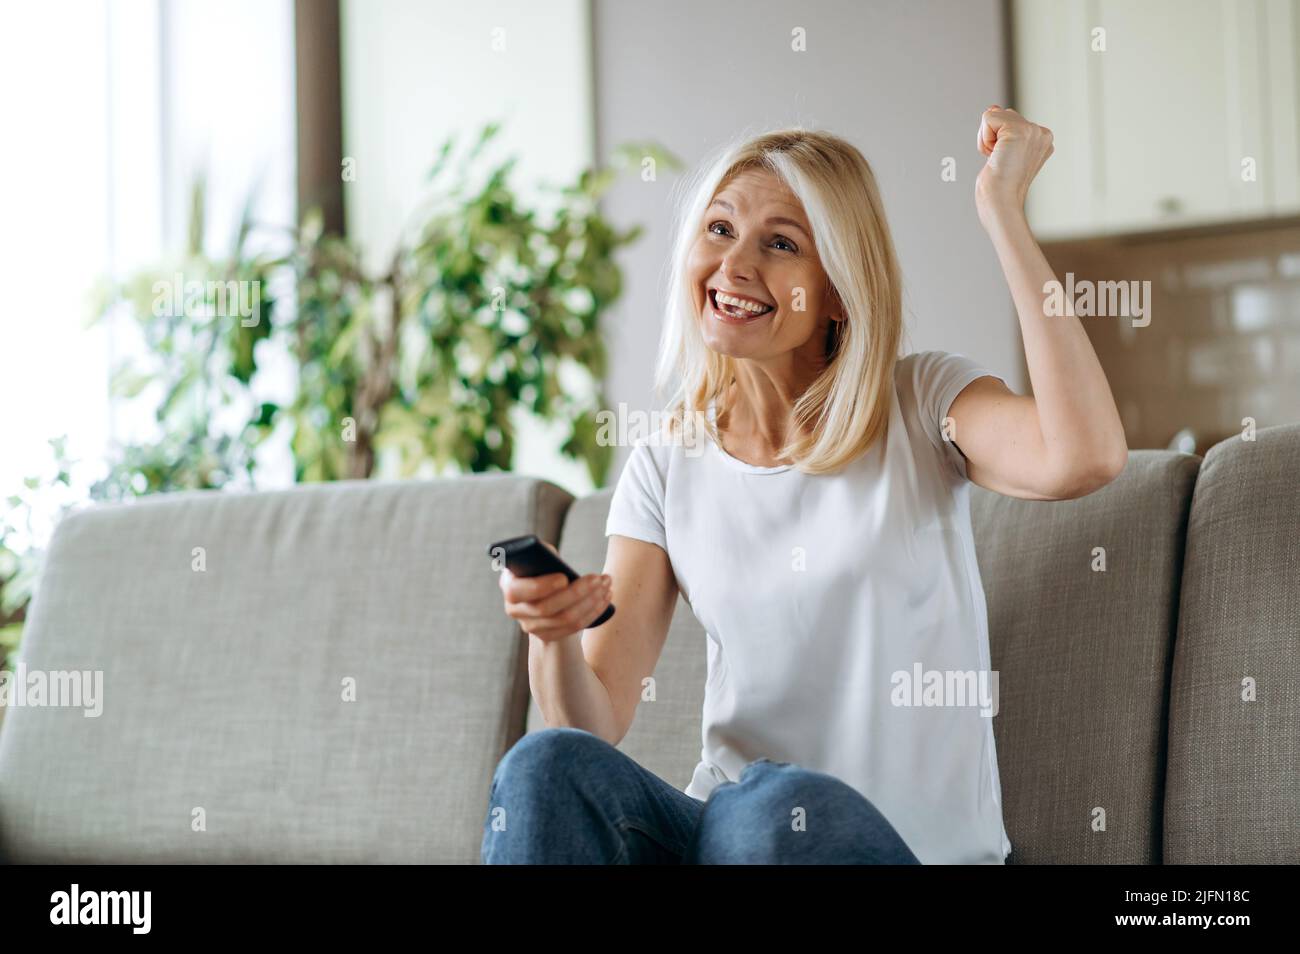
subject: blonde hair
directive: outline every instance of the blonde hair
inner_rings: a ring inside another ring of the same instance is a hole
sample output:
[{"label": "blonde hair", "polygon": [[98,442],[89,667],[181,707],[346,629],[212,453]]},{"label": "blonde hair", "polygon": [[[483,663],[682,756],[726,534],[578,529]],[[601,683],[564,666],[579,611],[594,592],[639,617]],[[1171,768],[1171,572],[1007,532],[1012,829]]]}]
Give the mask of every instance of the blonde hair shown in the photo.
[{"label": "blonde hair", "polygon": [[720,398],[736,371],[735,358],[712,351],[704,342],[685,268],[705,212],[715,195],[745,170],[765,170],[776,174],[801,202],[810,223],[819,258],[846,320],[831,323],[826,345],[827,366],[794,403],[792,435],[778,456],[793,459],[795,468],[807,474],[833,473],[859,456],[887,433],[894,372],[902,329],[902,284],[896,256],[873,171],[859,149],[833,134],[796,128],[769,132],[725,147],[679,187],[686,200],[679,203],[666,311],[653,387],[660,398],[672,388],[665,415],[670,438],[699,425],[720,445],[715,422],[705,417],[709,402],[717,400],[717,417],[725,413]]}]

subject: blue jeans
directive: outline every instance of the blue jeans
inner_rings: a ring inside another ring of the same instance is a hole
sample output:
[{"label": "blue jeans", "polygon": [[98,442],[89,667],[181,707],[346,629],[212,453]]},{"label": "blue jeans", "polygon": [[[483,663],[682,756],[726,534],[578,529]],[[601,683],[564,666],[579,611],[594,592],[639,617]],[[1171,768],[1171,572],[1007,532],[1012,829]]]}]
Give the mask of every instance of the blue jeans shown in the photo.
[{"label": "blue jeans", "polygon": [[704,803],[683,793],[596,735],[581,729],[557,727],[526,734],[499,762],[492,781],[480,855],[484,864],[917,864],[921,863],[882,814],[854,788],[829,775],[765,758],[748,763],[738,781],[719,784]]}]

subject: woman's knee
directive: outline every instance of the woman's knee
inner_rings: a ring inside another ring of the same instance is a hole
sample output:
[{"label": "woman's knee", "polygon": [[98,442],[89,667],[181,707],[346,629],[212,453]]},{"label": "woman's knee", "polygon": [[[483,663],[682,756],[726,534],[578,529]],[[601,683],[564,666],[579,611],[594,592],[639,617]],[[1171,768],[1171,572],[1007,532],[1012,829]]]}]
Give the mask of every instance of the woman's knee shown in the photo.
[{"label": "woman's knee", "polygon": [[622,844],[607,816],[606,799],[597,796],[605,759],[618,750],[590,732],[566,727],[554,727],[526,734],[504,755],[494,774],[480,852],[483,863],[546,863],[558,860],[574,863],[602,863],[617,857]]},{"label": "woman's knee", "polygon": [[510,748],[497,765],[493,778],[493,789],[505,784],[533,781],[544,782],[551,793],[558,790],[566,779],[589,772],[591,761],[607,754],[605,750],[617,751],[604,740],[590,732],[572,727],[549,727],[524,735]]},{"label": "woman's knee", "polygon": [[718,786],[706,804],[697,840],[704,863],[869,863],[892,860],[906,860],[910,853],[876,806],[841,779],[792,764],[764,759],[748,764],[737,783]]},{"label": "woman's knee", "polygon": [[714,815],[727,815],[736,831],[748,829],[757,832],[799,830],[805,827],[810,808],[827,802],[825,789],[830,788],[833,794],[843,794],[838,789],[843,783],[830,776],[810,771],[793,764],[762,759],[746,765],[737,783],[719,786],[707,803],[715,808]]}]

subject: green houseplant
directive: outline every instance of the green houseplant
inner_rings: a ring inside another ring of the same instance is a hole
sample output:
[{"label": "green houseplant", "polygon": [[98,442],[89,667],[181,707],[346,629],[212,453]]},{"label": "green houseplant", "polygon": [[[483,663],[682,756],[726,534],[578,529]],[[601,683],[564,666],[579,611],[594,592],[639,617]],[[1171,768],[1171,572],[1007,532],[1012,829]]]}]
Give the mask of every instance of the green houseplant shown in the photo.
[{"label": "green houseplant", "polygon": [[[103,289],[97,318],[125,312],[145,340],[145,355],[114,369],[111,388],[117,400],[149,402],[160,438],[116,448],[107,474],[90,487],[91,500],[113,500],[166,491],[257,485],[256,450],[280,429],[288,436],[297,482],[366,477],[377,474],[381,456],[392,462],[397,476],[510,469],[515,441],[511,410],[519,406],[568,429],[560,451],[585,464],[596,487],[604,484],[613,450],[596,439],[606,355],[598,329],[600,317],[621,293],[622,277],[613,255],[642,234],[639,225],[620,231],[600,214],[599,199],[627,169],[679,169],[679,160],[654,144],[628,144],[615,150],[609,166],[583,171],[572,184],[552,189],[553,209],[529,207],[510,184],[515,158],[487,162],[488,150],[501,128],[493,122],[459,152],[455,135],[443,142],[429,174],[430,200],[417,214],[386,270],[370,273],[356,244],[323,230],[319,213],[311,210],[273,253],[256,248],[260,231],[246,205],[230,251],[213,256],[204,250],[205,190],[201,179],[193,188],[188,245],[180,256]],[[266,346],[289,353],[298,374],[294,398],[282,404],[259,399],[256,383]],[[5,569],[22,583],[9,592],[29,594],[40,555],[0,551],[0,588]],[[24,607],[14,601],[3,638],[15,647]],[[570,390],[562,383],[577,376],[590,386]],[[230,306],[252,297],[256,313]]]},{"label": "green houseplant", "polygon": [[[196,237],[202,234],[202,191],[196,189],[193,238],[185,262],[136,276],[110,302],[131,302],[130,312],[150,330],[152,352],[167,360],[152,372],[127,367],[118,372],[119,396],[137,396],[147,384],[163,384],[158,420],[171,445],[125,448],[120,464],[102,488],[110,495],[222,485],[238,473],[253,475],[253,450],[281,424],[288,424],[297,481],[370,477],[382,452],[396,461],[397,476],[410,476],[428,462],[436,473],[510,469],[515,439],[510,413],[516,405],[568,428],[561,452],[585,463],[595,485],[603,485],[613,451],[595,439],[606,357],[598,320],[621,293],[622,277],[613,254],[641,235],[640,225],[619,231],[600,214],[598,201],[624,167],[650,159],[669,168],[680,167],[676,159],[655,146],[623,146],[609,168],[584,171],[572,185],[552,190],[557,202],[549,215],[525,206],[510,185],[513,156],[475,174],[500,126],[489,123],[463,154],[456,155],[456,136],[445,140],[428,176],[433,195],[382,275],[367,273],[357,245],[323,230],[319,213],[307,213],[288,250],[277,257],[250,254],[246,241],[253,229],[246,217],[230,256],[213,260],[200,252]],[[203,314],[155,314],[147,299],[157,295],[158,279],[176,272],[260,284],[262,321],[253,326],[228,314],[212,322],[212,294],[202,298]],[[291,352],[298,372],[296,398],[286,406],[253,400],[250,384],[258,369],[258,343],[266,338]],[[212,414],[243,407],[244,423],[232,432],[213,433]],[[591,383],[584,396],[562,387],[564,370]],[[291,287],[296,301],[288,308],[273,289]]]},{"label": "green houseplant", "polygon": [[4,498],[4,508],[0,515],[0,670],[13,669],[13,658],[19,645],[27,608],[38,581],[44,561],[44,549],[34,544],[37,520],[43,518],[56,522],[70,507],[71,464],[66,452],[66,436],[47,441],[52,450],[52,472],[26,477],[18,490]]}]

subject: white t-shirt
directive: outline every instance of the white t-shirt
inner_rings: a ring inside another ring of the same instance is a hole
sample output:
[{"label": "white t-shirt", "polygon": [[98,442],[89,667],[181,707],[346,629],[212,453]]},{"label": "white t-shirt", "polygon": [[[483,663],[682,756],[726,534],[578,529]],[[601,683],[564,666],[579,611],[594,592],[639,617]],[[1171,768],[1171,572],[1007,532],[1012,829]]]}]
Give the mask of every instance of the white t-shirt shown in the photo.
[{"label": "white t-shirt", "polygon": [[872,800],[923,863],[1002,863],[1012,849],[1003,824],[1000,785],[988,693],[997,687],[990,669],[985,599],[973,542],[965,458],[943,435],[942,423],[956,394],[977,378],[991,373],[961,354],[927,351],[898,359],[888,437],[834,475],[804,475],[789,465],[762,468],[732,457],[701,433],[702,449],[656,435],[636,442],[612,498],[605,532],[657,543],[668,554],[680,591],[708,635],[701,760],[685,793],[701,801],[723,780],[736,781],[746,764],[762,756],[833,775]]}]

